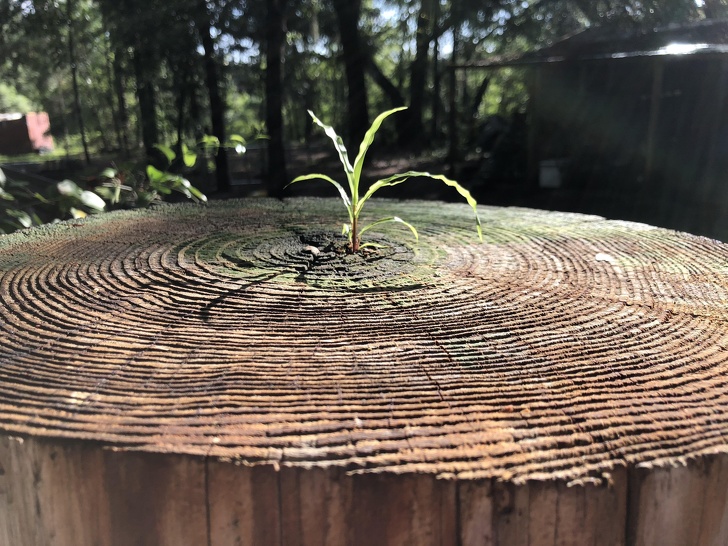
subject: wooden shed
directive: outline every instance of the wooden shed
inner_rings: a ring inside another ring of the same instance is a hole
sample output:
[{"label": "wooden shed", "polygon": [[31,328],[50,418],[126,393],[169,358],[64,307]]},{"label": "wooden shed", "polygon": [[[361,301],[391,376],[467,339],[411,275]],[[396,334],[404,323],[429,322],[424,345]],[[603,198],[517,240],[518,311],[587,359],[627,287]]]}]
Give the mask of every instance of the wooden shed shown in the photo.
[{"label": "wooden shed", "polygon": [[482,63],[479,67],[528,66],[529,110],[528,177],[522,182],[535,191],[539,200],[530,204],[551,208],[594,213],[659,225],[728,240],[728,187],[725,183],[728,161],[728,20],[706,20],[698,22],[648,30],[622,27],[591,27],[542,49],[514,59]]},{"label": "wooden shed", "polygon": [[54,148],[53,138],[50,134],[50,123],[48,114],[44,112],[32,112],[24,114],[20,113],[0,114],[0,155],[16,155],[39,152],[49,151]]}]

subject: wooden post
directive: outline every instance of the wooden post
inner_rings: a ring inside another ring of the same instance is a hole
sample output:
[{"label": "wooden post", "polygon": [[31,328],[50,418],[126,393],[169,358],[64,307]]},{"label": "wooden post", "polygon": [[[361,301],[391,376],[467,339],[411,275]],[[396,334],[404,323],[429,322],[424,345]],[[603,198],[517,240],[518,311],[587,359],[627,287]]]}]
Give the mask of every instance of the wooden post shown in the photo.
[{"label": "wooden post", "polygon": [[485,242],[479,242],[468,205],[417,202],[371,201],[371,218],[399,215],[419,228],[417,244],[391,224],[365,234],[381,247],[365,257],[336,251],[346,243],[336,232],[341,203],[333,199],[259,200],[117,212],[0,237],[0,543],[14,546],[317,545],[478,545],[515,546],[728,544],[728,276],[728,245],[664,229],[584,215],[481,207]]}]

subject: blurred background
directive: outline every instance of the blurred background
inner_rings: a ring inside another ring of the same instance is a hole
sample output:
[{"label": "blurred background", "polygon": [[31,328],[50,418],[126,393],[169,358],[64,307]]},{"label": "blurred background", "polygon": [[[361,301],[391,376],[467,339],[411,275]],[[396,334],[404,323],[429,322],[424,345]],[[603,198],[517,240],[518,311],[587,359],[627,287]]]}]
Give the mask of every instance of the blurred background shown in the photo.
[{"label": "blurred background", "polygon": [[[381,111],[403,105],[409,108],[387,119],[378,133],[365,170],[365,185],[387,175],[412,169],[448,174],[470,190],[480,203],[584,212],[639,221],[728,241],[728,0],[409,0],[165,0],[0,0],[0,231],[6,232],[55,219],[170,200],[248,196],[337,195],[327,183],[284,187],[294,176],[317,171],[341,179],[338,155],[306,110],[335,127],[354,156],[368,126]],[[381,197],[461,200],[452,189],[425,179],[379,192]]]}]

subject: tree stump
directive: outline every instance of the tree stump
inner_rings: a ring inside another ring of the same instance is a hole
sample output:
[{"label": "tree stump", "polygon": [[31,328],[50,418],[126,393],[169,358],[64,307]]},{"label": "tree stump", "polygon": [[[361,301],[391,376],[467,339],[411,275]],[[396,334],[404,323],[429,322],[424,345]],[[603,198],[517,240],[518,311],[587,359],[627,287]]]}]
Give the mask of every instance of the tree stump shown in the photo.
[{"label": "tree stump", "polygon": [[397,214],[420,228],[419,244],[398,225],[389,225],[369,239],[384,246],[367,256],[339,254],[335,225],[344,210],[336,200],[298,199],[285,201],[253,200],[113,213],[22,232],[0,239],[0,543],[14,546],[307,545],[728,545],[728,245],[648,226],[583,215],[482,207],[485,241],[479,243],[467,205],[374,200],[366,211],[372,219]]}]

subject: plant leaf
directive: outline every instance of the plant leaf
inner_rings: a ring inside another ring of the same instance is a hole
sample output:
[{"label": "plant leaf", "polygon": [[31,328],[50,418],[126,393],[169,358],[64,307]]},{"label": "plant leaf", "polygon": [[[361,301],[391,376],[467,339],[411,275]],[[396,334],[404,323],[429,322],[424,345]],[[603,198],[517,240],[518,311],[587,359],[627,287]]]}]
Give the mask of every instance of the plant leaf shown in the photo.
[{"label": "plant leaf", "polygon": [[6,209],[5,211],[8,215],[13,217],[19,222],[22,227],[27,228],[31,227],[33,224],[32,218],[25,212],[20,210],[12,209]]},{"label": "plant leaf", "polygon": [[163,181],[166,178],[165,173],[156,168],[152,165],[147,165],[146,172],[147,176],[151,183],[155,183]]},{"label": "plant leaf", "polygon": [[0,186],[4,186],[7,180],[6,176],[2,169],[0,169]]},{"label": "plant leaf", "polygon": [[183,162],[186,167],[190,168],[194,166],[197,160],[197,153],[190,151],[187,145],[182,144],[182,156]]},{"label": "plant leaf", "polygon": [[389,217],[378,220],[370,224],[360,230],[359,233],[360,236],[366,231],[375,226],[381,224],[391,222],[401,223],[410,229],[414,236],[416,241],[420,239],[417,231],[415,227],[411,224],[407,222],[396,216],[392,216],[394,217]]},{"label": "plant leaf", "polygon": [[200,190],[195,187],[190,185],[188,188],[188,190],[193,197],[202,202],[207,202],[207,197]]},{"label": "plant leaf", "polygon": [[204,135],[200,142],[203,148],[206,150],[216,149],[220,147],[220,143],[219,139],[215,136],[209,135]]},{"label": "plant leaf", "polygon": [[394,175],[384,179],[379,180],[372,185],[366,193],[360,200],[358,204],[358,209],[354,214],[358,214],[361,210],[365,201],[372,196],[375,192],[383,187],[398,185],[410,178],[415,177],[426,177],[444,182],[447,185],[455,188],[458,193],[463,197],[472,208],[474,212],[476,220],[476,228],[480,240],[483,240],[481,223],[477,209],[477,202],[472,196],[468,190],[455,181],[448,178],[443,175],[437,175],[426,172],[412,171]]},{"label": "plant leaf", "polygon": [[80,196],[80,201],[86,206],[92,209],[99,211],[103,210],[105,208],[106,204],[100,196],[95,193],[90,191],[84,190]]},{"label": "plant leaf", "polygon": [[354,171],[348,157],[348,152],[340,136],[338,136],[333,127],[325,124],[317,118],[312,111],[308,110],[309,115],[311,116],[314,122],[322,128],[323,128],[326,134],[333,142],[339,155],[339,156],[351,185],[351,176]]},{"label": "plant leaf", "polygon": [[244,146],[246,143],[246,141],[241,135],[235,134],[231,135],[230,135],[229,139],[231,143],[239,144]]},{"label": "plant leaf", "polygon": [[111,168],[105,168],[100,174],[100,176],[104,178],[113,179],[117,177],[117,172],[115,169]]},{"label": "plant leaf", "polygon": [[168,163],[172,163],[176,156],[175,152],[168,146],[159,144],[154,145],[154,149],[155,148],[164,154],[168,161]]},{"label": "plant leaf", "polygon": [[70,180],[63,180],[57,184],[57,188],[60,194],[66,196],[80,197],[82,192],[81,188],[74,182]]},{"label": "plant leaf", "polygon": [[376,133],[385,119],[395,113],[407,109],[407,107],[399,107],[384,112],[377,116],[366,133],[360,145],[359,151],[355,159],[353,171],[354,176],[354,180],[358,182],[360,179],[361,173],[363,166],[364,159],[369,148],[373,142]]},{"label": "plant leaf", "polygon": [[350,199],[345,190],[339,183],[330,177],[326,175],[318,173],[313,174],[303,175],[297,177],[284,187],[287,187],[297,182],[315,179],[321,179],[326,181],[330,183],[336,187],[340,194],[342,199],[349,210],[351,216],[351,203]]}]

